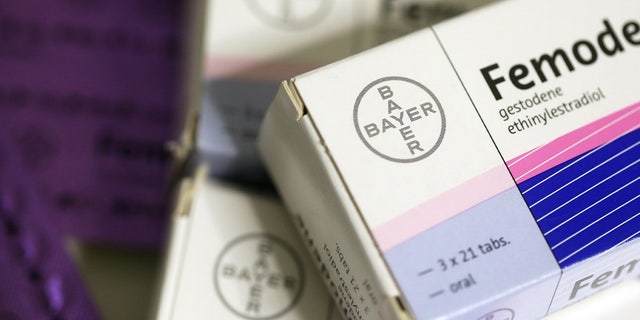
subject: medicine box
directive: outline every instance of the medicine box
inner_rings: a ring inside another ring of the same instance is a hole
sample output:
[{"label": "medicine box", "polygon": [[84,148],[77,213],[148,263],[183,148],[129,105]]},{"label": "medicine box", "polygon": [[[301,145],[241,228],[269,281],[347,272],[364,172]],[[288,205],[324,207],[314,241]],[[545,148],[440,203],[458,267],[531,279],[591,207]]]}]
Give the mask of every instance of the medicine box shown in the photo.
[{"label": "medicine box", "polygon": [[276,194],[271,190],[258,190],[223,182],[207,176],[206,167],[202,164],[193,176],[183,178],[177,197],[176,209],[172,217],[172,226],[155,319],[226,319],[335,320],[341,319],[337,309],[318,274],[306,249]]},{"label": "medicine box", "polygon": [[316,256],[322,257],[318,265],[330,286],[338,288],[333,296],[347,319],[536,319],[640,273],[640,148],[640,107],[637,84],[640,79],[640,3],[625,1],[537,1],[515,0],[503,2],[440,24],[284,82],[268,112],[259,137],[259,150],[280,192]]}]

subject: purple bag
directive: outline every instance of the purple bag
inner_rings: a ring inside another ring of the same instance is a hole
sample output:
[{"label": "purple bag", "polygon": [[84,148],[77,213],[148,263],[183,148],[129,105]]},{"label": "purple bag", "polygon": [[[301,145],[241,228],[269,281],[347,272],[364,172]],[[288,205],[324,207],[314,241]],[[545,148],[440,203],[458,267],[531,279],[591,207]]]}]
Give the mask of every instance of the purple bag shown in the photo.
[{"label": "purple bag", "polygon": [[22,178],[37,181],[37,192],[47,216],[58,224],[63,232],[94,242],[151,247],[156,247],[164,232],[166,188],[170,159],[165,143],[176,135],[178,114],[177,91],[179,76],[179,19],[182,7],[180,1],[156,0],[107,1],[103,0],[35,0],[16,1],[0,0],[0,125],[4,127],[0,140],[8,155],[26,167]]},{"label": "purple bag", "polygon": [[165,195],[170,163],[166,142],[175,136],[179,111],[177,101],[180,15],[182,7],[181,1],[161,0],[30,0],[18,1],[0,0],[0,284],[0,319],[95,319],[99,317],[77,272],[64,247],[63,236],[71,235],[87,241],[132,246],[156,247],[162,239],[166,222]]},{"label": "purple bag", "polygon": [[34,180],[23,179],[19,165],[9,165],[3,158],[0,162],[0,281],[2,285],[0,291],[0,319],[14,320],[25,319],[99,319],[98,315],[74,266],[67,254],[59,231],[46,215],[42,206],[44,202],[37,196],[38,182]]}]

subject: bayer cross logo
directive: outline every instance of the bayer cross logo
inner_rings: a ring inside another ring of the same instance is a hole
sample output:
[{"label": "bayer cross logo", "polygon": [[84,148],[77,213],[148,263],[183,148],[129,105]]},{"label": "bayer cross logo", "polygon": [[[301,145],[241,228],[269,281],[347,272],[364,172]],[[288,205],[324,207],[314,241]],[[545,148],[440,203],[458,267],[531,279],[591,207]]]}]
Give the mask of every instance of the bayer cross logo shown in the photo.
[{"label": "bayer cross logo", "polygon": [[404,163],[417,161],[426,158],[436,150],[443,140],[446,127],[445,116],[439,101],[432,92],[423,85],[414,80],[402,77],[386,77],[377,80],[365,87],[359,95],[354,106],[354,122],[358,135],[364,143],[373,153],[387,160]]},{"label": "bayer cross logo", "polygon": [[249,6],[258,17],[265,22],[273,26],[280,28],[297,29],[312,26],[318,22],[326,15],[329,10],[331,0],[246,0]]},{"label": "bayer cross logo", "polygon": [[214,281],[216,289],[223,303],[235,314],[246,319],[273,319],[279,317],[293,308],[300,298],[304,285],[304,275],[301,262],[298,255],[288,244],[276,237],[266,234],[251,234],[236,239],[227,245],[218,258],[214,270]]}]

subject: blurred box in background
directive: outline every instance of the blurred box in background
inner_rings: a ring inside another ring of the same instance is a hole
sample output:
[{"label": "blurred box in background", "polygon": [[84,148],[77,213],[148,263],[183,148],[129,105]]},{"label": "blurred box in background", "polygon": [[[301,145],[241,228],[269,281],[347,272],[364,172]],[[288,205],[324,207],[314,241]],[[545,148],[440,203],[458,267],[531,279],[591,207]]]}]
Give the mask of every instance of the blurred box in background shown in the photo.
[{"label": "blurred box in background", "polygon": [[194,177],[184,179],[172,221],[173,225],[157,311],[156,319],[283,319],[336,320],[341,319],[306,249],[278,198],[272,190],[259,190],[221,182],[206,176],[206,166],[202,166]]}]

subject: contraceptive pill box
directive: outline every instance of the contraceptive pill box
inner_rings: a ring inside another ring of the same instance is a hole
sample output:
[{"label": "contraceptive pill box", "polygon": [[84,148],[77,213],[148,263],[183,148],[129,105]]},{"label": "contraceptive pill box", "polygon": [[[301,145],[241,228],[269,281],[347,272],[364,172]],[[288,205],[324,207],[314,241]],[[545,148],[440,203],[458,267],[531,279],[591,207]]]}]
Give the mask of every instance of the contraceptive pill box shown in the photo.
[{"label": "contraceptive pill box", "polygon": [[333,297],[344,308],[346,319],[537,319],[640,273],[640,164],[640,107],[637,94],[640,59],[640,4],[627,1],[538,1],[512,0],[470,13],[284,82],[268,112],[259,137],[259,149],[279,191],[304,234],[315,244],[310,250],[322,259],[318,264],[329,285],[340,289]]},{"label": "contraceptive pill box", "polygon": [[340,320],[340,315],[327,290],[324,286],[305,247],[283,206],[273,191],[255,190],[215,180],[204,173],[206,166],[201,166],[195,177],[182,179],[175,213],[172,219],[172,228],[156,319],[225,319]]}]

